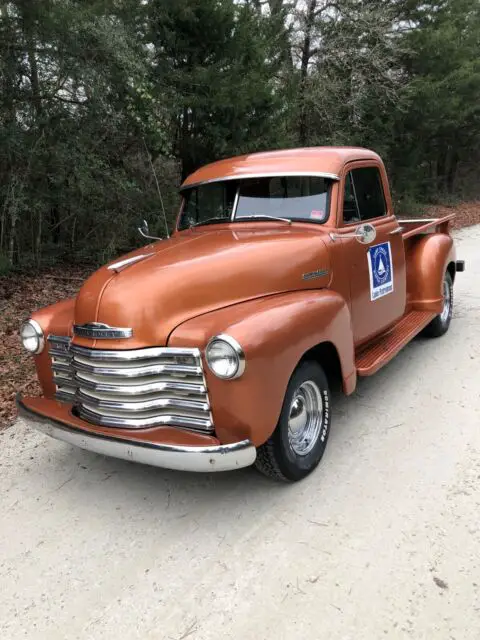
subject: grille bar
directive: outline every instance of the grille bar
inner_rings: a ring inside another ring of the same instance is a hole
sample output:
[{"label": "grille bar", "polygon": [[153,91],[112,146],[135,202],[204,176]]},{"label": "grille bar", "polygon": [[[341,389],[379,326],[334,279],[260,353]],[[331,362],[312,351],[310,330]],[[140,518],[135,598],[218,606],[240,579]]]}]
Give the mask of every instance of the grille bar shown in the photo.
[{"label": "grille bar", "polygon": [[106,415],[101,414],[85,405],[80,405],[78,410],[79,416],[90,422],[104,426],[123,428],[138,429],[150,428],[157,426],[175,426],[195,430],[208,432],[212,431],[211,421],[192,418],[185,416],[170,415],[143,417],[142,418]]},{"label": "grille bar", "polygon": [[124,409],[135,412],[172,407],[180,410],[189,409],[196,411],[204,412],[209,410],[209,403],[198,400],[192,400],[177,398],[158,398],[154,399],[133,401],[113,400],[106,397],[99,397],[90,393],[86,394],[83,390],[77,390],[77,397],[82,401],[100,408]]},{"label": "grille bar", "polygon": [[202,375],[202,369],[198,367],[183,365],[160,365],[152,364],[139,367],[110,367],[89,365],[79,360],[75,356],[75,371],[83,371],[92,372],[98,375],[110,377],[134,378],[164,374],[170,374],[191,375],[195,376]]},{"label": "grille bar", "polygon": [[91,349],[72,344],[69,351],[80,356],[84,355],[91,360],[114,361],[116,360],[124,362],[149,359],[156,359],[164,357],[168,358],[183,357],[200,360],[200,350],[195,348],[190,349],[159,347],[134,350],[121,350],[111,351],[96,349]]},{"label": "grille bar", "polygon": [[75,382],[72,367],[72,357],[69,350],[70,342],[70,338],[62,336],[53,336],[48,336],[49,348],[49,352],[52,363],[52,368],[53,380],[56,386],[56,392],[55,396],[58,400],[66,402],[73,402],[74,400],[77,386]]},{"label": "grille bar", "polygon": [[88,389],[116,393],[129,396],[136,395],[144,395],[157,392],[157,393],[170,391],[176,394],[195,394],[202,395],[206,394],[206,387],[204,383],[186,383],[170,381],[156,382],[141,384],[136,383],[125,385],[120,385],[121,381],[117,380],[115,385],[108,382],[96,382],[84,378],[79,374],[75,374],[75,380],[76,384]]},{"label": "grille bar", "polygon": [[57,389],[56,396],[59,400],[73,403],[79,416],[93,423],[105,426],[139,429],[162,425],[170,425],[210,433],[214,430],[201,358],[200,350],[159,347],[124,351],[112,351],[92,349],[70,344],[70,338],[49,336],[53,376]]}]

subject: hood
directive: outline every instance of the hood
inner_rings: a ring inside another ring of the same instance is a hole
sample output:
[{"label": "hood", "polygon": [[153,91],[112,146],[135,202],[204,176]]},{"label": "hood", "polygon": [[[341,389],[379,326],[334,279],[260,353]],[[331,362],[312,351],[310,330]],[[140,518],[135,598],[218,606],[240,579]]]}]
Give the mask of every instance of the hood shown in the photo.
[{"label": "hood", "polygon": [[[322,237],[323,231],[312,231],[289,227],[278,229],[255,223],[255,227],[234,230],[230,227],[179,232],[171,239],[149,245],[118,259],[94,273],[84,284],[77,297],[75,308],[75,324],[99,322],[115,327],[129,327],[133,329],[133,338],[119,340],[90,340],[76,337],[75,342],[81,345],[124,349],[166,344],[170,333],[184,321],[208,312],[254,298],[288,291],[326,287],[330,279],[328,252]],[[115,265],[134,257],[139,259],[111,269]]]}]

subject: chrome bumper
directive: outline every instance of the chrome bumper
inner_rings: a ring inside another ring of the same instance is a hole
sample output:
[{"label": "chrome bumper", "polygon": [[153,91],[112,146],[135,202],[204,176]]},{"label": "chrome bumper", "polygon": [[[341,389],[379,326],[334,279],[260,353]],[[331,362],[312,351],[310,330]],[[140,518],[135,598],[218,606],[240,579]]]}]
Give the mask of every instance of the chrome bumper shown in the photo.
[{"label": "chrome bumper", "polygon": [[214,472],[238,469],[252,465],[256,458],[256,450],[253,444],[248,440],[231,444],[205,447],[159,444],[121,439],[101,434],[95,434],[81,430],[75,427],[70,427],[58,421],[40,415],[28,409],[22,402],[21,397],[17,397],[18,414],[32,427],[51,437],[93,452],[130,461],[169,469],[196,472]]}]

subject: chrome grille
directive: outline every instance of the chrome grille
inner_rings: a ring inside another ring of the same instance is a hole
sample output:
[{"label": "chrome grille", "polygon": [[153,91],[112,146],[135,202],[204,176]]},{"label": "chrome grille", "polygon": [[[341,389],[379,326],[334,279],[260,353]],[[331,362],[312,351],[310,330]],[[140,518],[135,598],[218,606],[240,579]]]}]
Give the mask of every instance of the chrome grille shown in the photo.
[{"label": "chrome grille", "polygon": [[69,337],[48,335],[49,349],[52,364],[53,380],[56,386],[56,398],[61,401],[72,402],[74,401],[77,385],[74,379],[74,375],[72,367],[72,356],[69,349],[71,340]]},{"label": "chrome grille", "polygon": [[176,426],[210,433],[214,431],[200,353],[199,349],[165,348],[150,348],[126,351],[122,350],[113,351],[90,349],[70,344],[69,339],[61,339],[67,345],[62,358],[57,354],[56,346],[58,338],[50,336],[49,341],[58,399],[73,402],[79,416],[93,423],[111,427],[142,428],[164,425]]}]

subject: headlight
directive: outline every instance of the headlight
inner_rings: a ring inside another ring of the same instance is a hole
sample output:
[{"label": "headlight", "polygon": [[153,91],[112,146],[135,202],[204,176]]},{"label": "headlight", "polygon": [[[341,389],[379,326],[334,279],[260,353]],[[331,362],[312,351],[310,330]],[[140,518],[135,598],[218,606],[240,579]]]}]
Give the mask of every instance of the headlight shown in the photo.
[{"label": "headlight", "polygon": [[39,324],[34,320],[30,319],[22,324],[20,331],[21,340],[24,347],[27,351],[33,354],[40,354],[43,350],[45,341],[43,332]]},{"label": "headlight", "polygon": [[208,343],[205,354],[207,363],[211,371],[218,377],[224,379],[232,379],[240,377],[243,373],[245,369],[245,356],[241,347],[237,341],[231,337],[225,334],[221,334],[212,338]]}]

